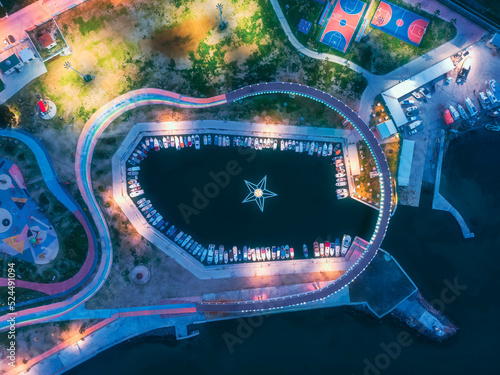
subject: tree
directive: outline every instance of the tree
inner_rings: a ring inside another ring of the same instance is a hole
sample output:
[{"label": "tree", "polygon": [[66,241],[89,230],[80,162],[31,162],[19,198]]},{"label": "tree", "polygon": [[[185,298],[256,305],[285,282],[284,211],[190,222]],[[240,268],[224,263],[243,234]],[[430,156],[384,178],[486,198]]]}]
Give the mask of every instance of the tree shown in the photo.
[{"label": "tree", "polygon": [[0,19],[6,16],[7,14],[6,9],[2,6],[0,4]]},{"label": "tree", "polygon": [[452,18],[451,20],[450,18],[450,24],[454,26],[456,26],[457,19],[456,18]]},{"label": "tree", "polygon": [[10,108],[5,105],[0,105],[0,128],[6,128],[14,126],[16,122],[16,118],[14,113],[10,110]]},{"label": "tree", "polygon": [[438,9],[434,11],[434,16],[437,17],[440,15],[440,10]]},{"label": "tree", "polygon": [[416,10],[421,10],[422,4],[421,2],[417,2],[415,6]]}]

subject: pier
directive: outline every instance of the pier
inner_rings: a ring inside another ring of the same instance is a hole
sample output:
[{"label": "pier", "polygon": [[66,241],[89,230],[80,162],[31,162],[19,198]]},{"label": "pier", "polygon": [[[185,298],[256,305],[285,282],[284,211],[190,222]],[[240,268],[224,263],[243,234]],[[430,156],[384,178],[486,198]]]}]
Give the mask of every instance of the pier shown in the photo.
[{"label": "pier", "polygon": [[440,148],[436,171],[436,176],[433,199],[432,208],[438,210],[446,211],[450,212],[457,221],[461,229],[463,237],[466,239],[474,237],[474,233],[470,231],[461,214],[443,197],[439,191],[444,151],[445,131],[441,130]]}]

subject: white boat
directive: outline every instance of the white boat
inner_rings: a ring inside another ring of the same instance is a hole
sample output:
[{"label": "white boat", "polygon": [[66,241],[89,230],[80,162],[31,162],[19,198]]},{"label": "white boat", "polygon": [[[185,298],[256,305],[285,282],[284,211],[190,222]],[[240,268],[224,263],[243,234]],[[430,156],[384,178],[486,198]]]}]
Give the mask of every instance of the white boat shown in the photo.
[{"label": "white boat", "polygon": [[259,247],[257,247],[255,248],[255,252],[257,260],[257,261],[261,261],[261,252]]},{"label": "white boat", "polygon": [[219,247],[219,263],[222,264],[223,262],[224,251],[224,247],[225,246],[221,245]]},{"label": "white boat", "polygon": [[299,151],[301,154],[304,150],[304,145],[303,141],[300,141],[299,146]]},{"label": "white boat", "polygon": [[203,138],[203,145],[206,146],[208,142],[208,139],[206,133]]},{"label": "white boat", "polygon": [[472,117],[478,114],[478,111],[472,101],[469,97],[466,97],[465,102],[466,105]]},{"label": "white boat", "polygon": [[500,100],[488,89],[487,88],[486,93],[487,95],[492,104],[494,104],[498,102]]},{"label": "white boat", "polygon": [[459,104],[458,103],[457,107],[460,114],[463,119],[465,120],[469,119],[469,116],[463,107]]},{"label": "white boat", "polygon": [[228,251],[226,249],[224,252],[224,263],[227,264],[229,259],[228,255]]},{"label": "white boat", "polygon": [[247,246],[243,246],[243,260],[246,261],[248,260],[248,250]]},{"label": "white boat", "polygon": [[175,136],[175,146],[177,150],[180,150],[180,144],[179,137],[177,136]]},{"label": "white boat", "polygon": [[332,156],[333,152],[333,145],[331,142],[328,147],[328,156]]},{"label": "white boat", "polygon": [[341,252],[340,241],[337,237],[335,240],[335,256],[338,257],[339,257]]},{"label": "white boat", "polygon": [[203,249],[203,252],[201,256],[200,262],[203,262],[205,259],[207,255],[208,251],[207,249]]},{"label": "white boat", "polygon": [[207,264],[212,264],[213,260],[215,246],[214,244],[210,244],[208,250]]},{"label": "white boat", "polygon": [[218,143],[217,143],[219,147],[222,147],[223,145],[223,139],[222,135],[219,135],[218,138]]},{"label": "white boat", "polygon": [[168,139],[167,139],[164,135],[162,139],[164,147],[164,148],[168,148],[169,147],[169,143],[170,143]]},{"label": "white boat", "polygon": [[454,120],[458,120],[460,117],[460,115],[453,105],[449,105],[449,109],[452,116]]},{"label": "white boat", "polygon": [[252,261],[256,261],[256,252],[254,248],[251,249],[252,257],[251,255]]},{"label": "white boat", "polygon": [[281,140],[280,143],[280,150],[283,151],[285,149],[284,140]]},{"label": "white boat", "polygon": [[275,151],[277,149],[278,145],[277,141],[278,140],[274,139],[273,146],[273,150]]},{"label": "white boat", "polygon": [[200,150],[200,140],[199,135],[195,135],[194,139],[195,147],[196,150]]},{"label": "white boat", "polygon": [[[219,250],[216,248],[214,252],[214,263],[217,264],[219,263]],[[214,246],[215,248],[215,245]]]},{"label": "white boat", "polygon": [[212,138],[210,134],[208,136],[208,145],[212,145]]},{"label": "white boat", "polygon": [[349,235],[345,234],[343,237],[342,241],[341,254],[343,256],[345,256],[351,244],[352,239],[351,238]]},{"label": "white boat", "polygon": [[130,197],[132,198],[137,197],[143,194],[144,194],[144,190],[140,189],[142,190],[138,190],[130,193]]},{"label": "white boat", "polygon": [[308,153],[309,156],[312,156],[314,152],[314,143],[313,141],[310,145]]},{"label": "white boat", "polygon": [[346,186],[347,184],[347,182],[338,182],[337,181],[336,186]]},{"label": "white boat", "polygon": [[265,249],[266,253],[266,257],[268,261],[271,260],[271,251],[270,247],[266,247]]}]

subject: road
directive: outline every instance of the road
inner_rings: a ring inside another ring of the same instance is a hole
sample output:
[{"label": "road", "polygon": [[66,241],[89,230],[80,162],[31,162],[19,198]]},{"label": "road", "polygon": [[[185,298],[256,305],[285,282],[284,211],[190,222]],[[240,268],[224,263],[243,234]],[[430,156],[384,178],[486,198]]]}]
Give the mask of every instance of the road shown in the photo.
[{"label": "road", "polygon": [[65,11],[72,7],[84,2],[84,0],[41,0],[43,1],[38,1],[8,16],[0,21],[0,38],[2,39],[9,35],[13,35],[17,41],[25,37],[25,31],[48,20],[57,14]]}]

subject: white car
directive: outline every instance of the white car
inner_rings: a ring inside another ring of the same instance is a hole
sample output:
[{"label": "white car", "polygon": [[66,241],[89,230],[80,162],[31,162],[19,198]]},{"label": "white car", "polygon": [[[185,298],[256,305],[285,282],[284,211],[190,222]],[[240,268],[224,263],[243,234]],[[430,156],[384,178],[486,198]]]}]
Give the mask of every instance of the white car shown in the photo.
[{"label": "white car", "polygon": [[406,109],[407,113],[414,111],[418,109],[416,106],[411,106],[407,108]]},{"label": "white car", "polygon": [[420,87],[419,92],[428,99],[431,99],[431,95],[430,91],[425,88],[421,88]]},{"label": "white car", "polygon": [[409,131],[408,135],[410,136],[418,132],[418,129],[414,128],[416,129],[412,129],[414,130]]},{"label": "white car", "polygon": [[409,117],[408,121],[411,122],[418,120],[418,116],[413,116]]}]

